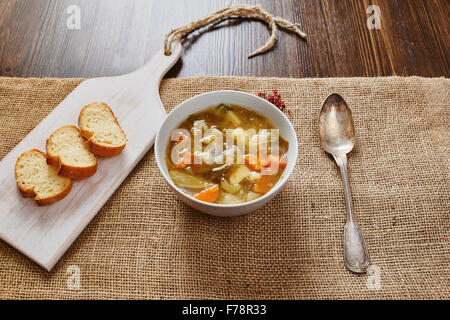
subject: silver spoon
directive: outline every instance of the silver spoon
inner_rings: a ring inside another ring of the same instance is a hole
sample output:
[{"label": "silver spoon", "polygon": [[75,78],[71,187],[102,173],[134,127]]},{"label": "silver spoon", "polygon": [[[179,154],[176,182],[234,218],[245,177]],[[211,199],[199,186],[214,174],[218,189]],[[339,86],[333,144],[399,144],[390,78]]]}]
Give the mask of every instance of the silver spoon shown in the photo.
[{"label": "silver spoon", "polygon": [[322,148],[333,156],[340,169],[343,182],[347,214],[347,221],[344,230],[344,261],[347,268],[351,271],[357,273],[365,273],[370,263],[367,248],[361,230],[354,220],[353,213],[351,194],[347,173],[347,159],[346,154],[352,150],[355,142],[355,132],[353,120],[351,112],[343,98],[337,94],[332,94],[324,101],[319,117],[319,136]]}]

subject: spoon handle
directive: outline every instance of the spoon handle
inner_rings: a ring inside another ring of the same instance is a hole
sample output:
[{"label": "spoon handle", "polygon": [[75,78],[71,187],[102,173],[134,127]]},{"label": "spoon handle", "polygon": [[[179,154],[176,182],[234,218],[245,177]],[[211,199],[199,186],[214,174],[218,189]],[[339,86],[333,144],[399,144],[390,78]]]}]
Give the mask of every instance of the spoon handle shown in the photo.
[{"label": "spoon handle", "polygon": [[363,235],[361,230],[355,221],[353,215],[353,211],[351,193],[348,179],[347,168],[347,158],[345,154],[334,156],[334,157],[340,169],[343,182],[347,215],[347,222],[344,228],[344,261],[347,268],[351,271],[357,273],[365,273],[370,263],[367,249]]}]

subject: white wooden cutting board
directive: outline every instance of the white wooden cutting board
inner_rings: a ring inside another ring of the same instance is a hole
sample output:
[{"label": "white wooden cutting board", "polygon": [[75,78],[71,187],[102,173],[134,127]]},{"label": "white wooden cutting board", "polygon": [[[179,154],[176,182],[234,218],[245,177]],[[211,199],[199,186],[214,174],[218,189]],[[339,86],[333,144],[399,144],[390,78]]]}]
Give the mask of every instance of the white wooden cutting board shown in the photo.
[{"label": "white wooden cutting board", "polygon": [[[162,49],[142,68],[132,73],[123,76],[91,79],[84,81],[69,95],[0,162],[0,238],[46,269],[50,271],[73,242],[149,149],[153,144],[157,131],[166,115],[159,96],[159,84],[164,75],[180,57],[181,45],[177,43],[173,48],[171,56],[165,56]],[[23,198],[18,191],[14,175],[15,162],[19,155],[28,150],[35,148],[45,152],[45,141],[53,131],[64,125],[72,124],[77,125],[79,113],[82,107],[95,101],[107,103],[113,110],[127,136],[128,141],[124,150],[119,156],[111,158],[99,158],[97,174],[87,179],[74,182],[71,192],[62,200],[50,206],[39,207],[32,198]]]}]

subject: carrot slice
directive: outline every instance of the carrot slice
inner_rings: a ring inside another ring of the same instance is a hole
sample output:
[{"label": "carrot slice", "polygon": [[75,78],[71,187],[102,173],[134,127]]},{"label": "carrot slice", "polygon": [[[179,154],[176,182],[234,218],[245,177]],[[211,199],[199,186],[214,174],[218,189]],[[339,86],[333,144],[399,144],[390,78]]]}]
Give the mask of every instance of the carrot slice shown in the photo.
[{"label": "carrot slice", "polygon": [[188,136],[186,134],[182,133],[181,133],[178,138],[178,142],[180,142],[188,138]]},{"label": "carrot slice", "polygon": [[273,162],[278,162],[278,167],[279,169],[283,169],[286,168],[287,164],[287,157],[283,155],[284,156],[276,156],[270,155],[269,158],[269,165],[272,165]]},{"label": "carrot slice", "polygon": [[193,156],[191,152],[187,151],[186,151],[180,161],[176,164],[176,168],[179,169],[183,169],[189,166],[192,162]]},{"label": "carrot slice", "polygon": [[251,154],[252,155],[247,155],[245,156],[245,160],[246,166],[250,169],[254,171],[260,171],[261,169],[262,168],[270,166],[275,160],[278,164],[278,168],[280,169],[284,169],[286,167],[287,163],[287,157],[283,155],[284,156],[275,156],[271,155],[267,156],[266,155],[258,154],[257,155]]},{"label": "carrot slice", "polygon": [[209,187],[198,193],[193,196],[195,199],[207,202],[211,202],[211,203],[216,201],[219,195],[219,187],[218,185],[214,185],[214,186]]},{"label": "carrot slice", "polygon": [[265,155],[260,154],[254,155],[256,154],[245,155],[245,160],[246,166],[250,169],[254,171],[259,171],[264,167],[271,163],[270,162],[269,158]]},{"label": "carrot slice", "polygon": [[265,193],[269,192],[276,182],[276,175],[262,175],[260,179],[256,182],[252,189],[253,192],[265,194]]}]

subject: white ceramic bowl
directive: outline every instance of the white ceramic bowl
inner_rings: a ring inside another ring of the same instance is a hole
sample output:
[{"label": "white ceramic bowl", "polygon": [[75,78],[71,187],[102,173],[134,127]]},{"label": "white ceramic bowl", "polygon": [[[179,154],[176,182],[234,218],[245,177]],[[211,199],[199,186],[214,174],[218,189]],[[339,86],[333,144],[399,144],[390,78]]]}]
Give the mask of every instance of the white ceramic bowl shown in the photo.
[{"label": "white ceramic bowl", "polygon": [[[177,196],[188,205],[204,213],[215,216],[237,216],[249,213],[261,207],[274,197],[280,191],[292,172],[297,161],[298,147],[297,139],[295,131],[289,119],[277,108],[266,100],[254,95],[236,91],[214,91],[195,96],[183,102],[174,109],[168,116],[163,123],[157,134],[155,142],[155,155],[158,166],[164,178],[170,187]],[[239,105],[262,114],[269,118],[280,131],[280,136],[289,142],[289,147],[287,155],[288,163],[282,176],[277,183],[268,193],[257,199],[248,202],[237,204],[221,204],[209,203],[197,200],[186,194],[174,184],[168,173],[167,165],[165,161],[166,149],[173,130],[190,115],[213,106],[219,105],[221,103]]]}]

